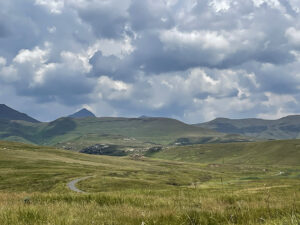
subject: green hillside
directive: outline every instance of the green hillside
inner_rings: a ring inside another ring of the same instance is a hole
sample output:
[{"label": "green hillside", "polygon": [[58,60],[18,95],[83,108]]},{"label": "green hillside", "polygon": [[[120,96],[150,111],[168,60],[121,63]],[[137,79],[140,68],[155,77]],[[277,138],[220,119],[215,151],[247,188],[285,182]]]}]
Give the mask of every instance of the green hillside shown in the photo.
[{"label": "green hillside", "polygon": [[210,144],[187,146],[171,147],[163,150],[153,154],[150,156],[164,159],[181,161],[205,163],[215,163],[220,164],[224,163],[233,164],[249,164],[272,165],[300,165],[300,140],[282,140],[280,141],[254,142],[255,143],[236,143],[214,144]]},{"label": "green hillside", "polygon": [[249,138],[244,138],[240,136],[222,134],[205,128],[201,128],[186,124],[174,119],[162,118],[95,118],[91,117],[87,118],[77,119],[67,117],[61,118],[49,123],[31,123],[20,121],[10,121],[4,120],[0,122],[0,139],[18,141],[42,145],[50,145],[70,149],[79,150],[90,145],[102,143],[122,146],[122,148],[137,148],[141,149],[156,145],[182,144],[201,143],[230,142],[231,141],[249,141]]},{"label": "green hillside", "polygon": [[[38,192],[47,192],[51,191],[60,192],[69,192],[65,185],[70,179],[83,176],[92,175],[98,175],[97,181],[113,182],[111,183],[117,186],[110,186],[111,190],[103,188],[98,187],[100,184],[109,185],[104,183],[92,182],[94,186],[87,185],[83,188],[94,192],[110,191],[112,190],[141,189],[152,185],[151,189],[171,189],[177,186],[185,186],[189,185],[194,181],[210,181],[210,171],[200,170],[199,165],[159,160],[161,161],[144,158],[140,160],[135,160],[130,157],[116,157],[91,155],[64,150],[43,146],[36,146],[12,142],[0,141],[0,191],[4,190],[10,192],[15,191]],[[183,176],[188,170],[189,176]],[[129,181],[133,182],[131,185]]]},{"label": "green hillside", "polygon": [[239,134],[248,136],[263,139],[291,139],[300,138],[300,115],[291,115],[293,116],[289,116],[276,120],[272,120],[254,119],[256,118],[248,119],[236,119],[218,118],[209,122],[205,123],[196,124],[197,127],[201,127],[214,130],[219,132],[235,134]]}]

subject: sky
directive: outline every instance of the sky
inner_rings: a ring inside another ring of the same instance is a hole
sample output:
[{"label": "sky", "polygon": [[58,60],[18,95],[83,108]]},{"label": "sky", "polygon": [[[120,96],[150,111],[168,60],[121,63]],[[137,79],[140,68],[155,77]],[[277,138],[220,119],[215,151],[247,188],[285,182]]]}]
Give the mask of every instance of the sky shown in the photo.
[{"label": "sky", "polygon": [[197,123],[211,120],[217,117],[240,118],[254,117],[268,119],[276,119],[287,115],[300,114],[300,0],[126,0],[0,0],[0,102],[32,116],[42,121],[50,121],[85,107],[99,116],[114,116],[135,117],[143,115],[175,118],[188,123]]}]

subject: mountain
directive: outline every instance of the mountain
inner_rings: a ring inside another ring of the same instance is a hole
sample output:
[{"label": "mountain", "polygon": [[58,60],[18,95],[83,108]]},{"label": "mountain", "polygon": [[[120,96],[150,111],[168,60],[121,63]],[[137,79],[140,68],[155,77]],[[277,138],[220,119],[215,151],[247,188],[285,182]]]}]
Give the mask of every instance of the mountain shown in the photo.
[{"label": "mountain", "polygon": [[96,144],[106,144],[116,146],[120,146],[121,150],[139,149],[142,150],[158,145],[184,145],[198,143],[214,143],[238,141],[249,141],[249,138],[245,138],[238,135],[224,134],[204,128],[189,125],[174,119],[164,118],[134,118],[104,117],[100,118],[94,117],[88,117],[79,119],[68,117],[64,117],[48,123],[30,124],[19,121],[7,121],[4,123],[0,123],[0,139],[5,140],[24,142],[42,145],[47,145],[56,146],[77,151]]},{"label": "mountain", "polygon": [[0,119],[5,120],[20,120],[34,123],[38,123],[39,121],[31,117],[26,114],[19,112],[9,107],[4,104],[0,104]]},{"label": "mountain", "polygon": [[291,139],[300,138],[300,115],[292,115],[276,120],[267,120],[251,118],[249,119],[236,119],[218,118],[209,122],[205,123],[195,124],[195,126],[214,130],[220,132],[232,134],[239,134],[261,139]]},{"label": "mountain", "polygon": [[73,114],[68,116],[68,117],[75,118],[79,118],[92,117],[96,117],[94,114],[85,108],[84,108],[79,111]]}]

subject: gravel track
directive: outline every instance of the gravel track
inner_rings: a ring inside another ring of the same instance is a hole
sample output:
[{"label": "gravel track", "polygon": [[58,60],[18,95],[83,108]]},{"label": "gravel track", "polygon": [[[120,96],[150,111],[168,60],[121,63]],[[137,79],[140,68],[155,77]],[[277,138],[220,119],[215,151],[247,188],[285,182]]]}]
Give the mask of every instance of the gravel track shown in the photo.
[{"label": "gravel track", "polygon": [[81,181],[94,177],[95,176],[88,176],[86,177],[78,178],[69,182],[70,183],[67,183],[68,188],[73,191],[75,192],[82,193],[87,193],[81,190],[76,187],[76,184]]}]

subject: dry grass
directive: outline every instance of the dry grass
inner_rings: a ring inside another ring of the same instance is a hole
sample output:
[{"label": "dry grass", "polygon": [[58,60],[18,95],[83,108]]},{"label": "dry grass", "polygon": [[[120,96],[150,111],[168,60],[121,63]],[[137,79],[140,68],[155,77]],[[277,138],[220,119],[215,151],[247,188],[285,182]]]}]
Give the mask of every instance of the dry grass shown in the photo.
[{"label": "dry grass", "polygon": [[[229,225],[255,225],[259,224],[272,225],[300,225],[300,190],[299,167],[281,167],[275,166],[218,164],[217,166],[184,162],[177,162],[146,158],[141,161],[134,161],[126,158],[91,156],[43,147],[43,148],[4,142],[0,143],[0,225],[88,225],[92,224],[101,225],[141,225],[143,221],[145,225],[191,224],[212,225],[222,224]],[[74,178],[86,176],[92,174],[97,176],[81,182],[77,186],[90,194],[80,194],[74,193],[67,189],[66,183]],[[286,172],[279,176],[274,176],[279,171]],[[30,203],[25,203],[23,199],[28,199]]]},{"label": "dry grass", "polygon": [[[278,187],[270,191],[270,189],[263,190],[254,194],[249,193],[247,189],[243,192],[222,191],[218,189],[212,191],[207,189],[190,189],[184,188],[171,191],[139,191],[111,192],[95,194],[77,194],[69,193],[63,194],[27,193],[0,193],[0,224],[6,225],[43,224],[70,224],[74,225],[89,224],[139,224],[143,223],[148,224],[246,224],[252,225],[261,224],[274,224],[299,225],[300,221],[300,195],[296,188]],[[31,204],[25,204],[23,201],[26,196],[30,198]]]}]

